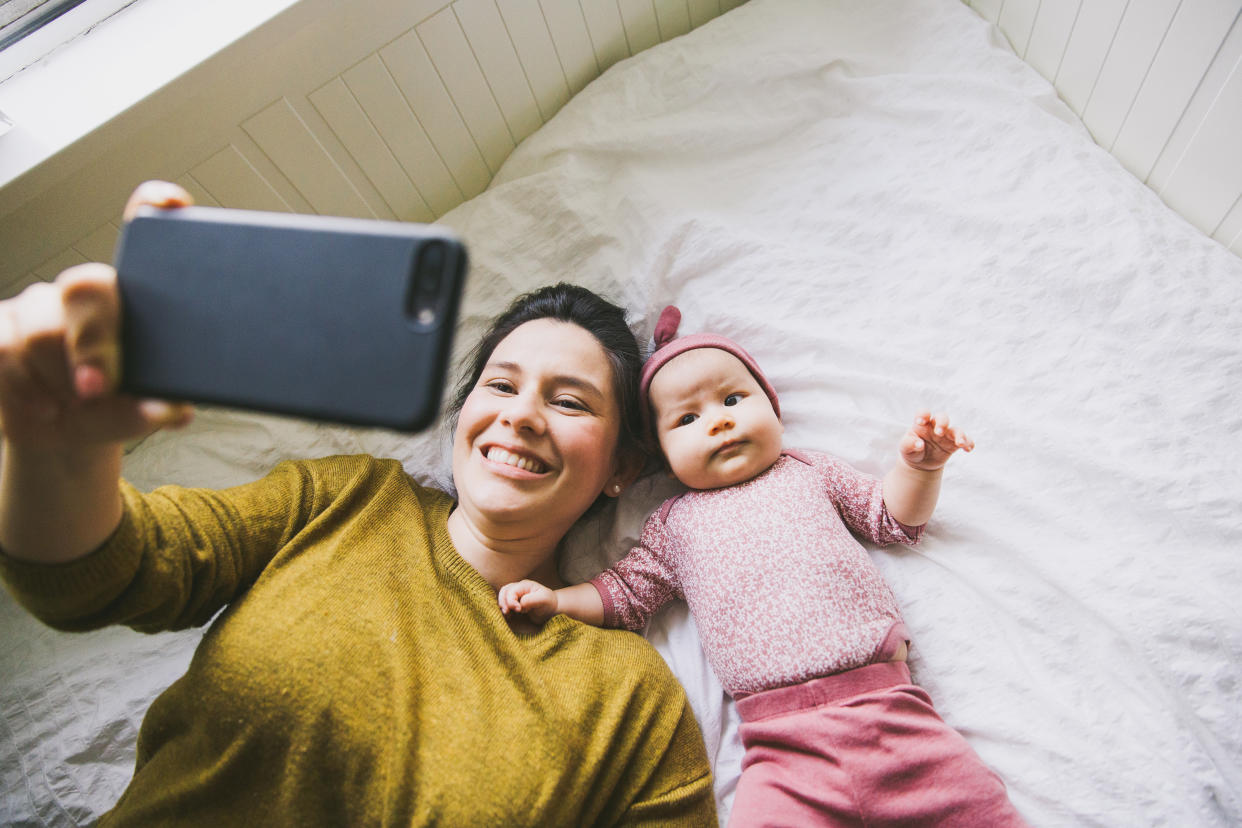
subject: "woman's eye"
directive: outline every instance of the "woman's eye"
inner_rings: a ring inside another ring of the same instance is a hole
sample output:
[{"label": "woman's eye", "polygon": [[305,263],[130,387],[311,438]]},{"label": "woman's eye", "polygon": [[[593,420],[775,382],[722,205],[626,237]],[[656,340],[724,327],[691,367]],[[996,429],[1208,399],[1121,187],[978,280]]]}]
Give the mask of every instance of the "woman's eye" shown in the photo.
[{"label": "woman's eye", "polygon": [[677,421],[677,426],[683,426],[691,424],[697,419],[697,415],[693,414],[683,414]]},{"label": "woman's eye", "polygon": [[553,402],[554,405],[576,411],[584,411],[588,410],[586,406],[577,400],[571,399],[558,399]]},{"label": "woman's eye", "polygon": [[506,394],[515,393],[515,388],[511,383],[505,380],[493,380],[486,383],[486,387],[497,392]]},{"label": "woman's eye", "polygon": [[727,396],[724,400],[724,406],[733,406],[738,404],[743,399],[743,395],[739,393],[734,393]]}]

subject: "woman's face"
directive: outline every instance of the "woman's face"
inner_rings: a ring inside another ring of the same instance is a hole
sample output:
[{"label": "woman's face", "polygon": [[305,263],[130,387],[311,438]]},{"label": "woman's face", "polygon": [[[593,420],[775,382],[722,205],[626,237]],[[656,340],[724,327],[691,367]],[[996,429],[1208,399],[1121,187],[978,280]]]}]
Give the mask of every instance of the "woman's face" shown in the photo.
[{"label": "woman's face", "polygon": [[459,504],[472,520],[507,539],[554,533],[558,540],[618,474],[617,451],[621,412],[613,388],[613,372],[604,350],[594,336],[576,324],[541,318],[521,325],[498,344],[461,409],[454,438],[453,469]]}]

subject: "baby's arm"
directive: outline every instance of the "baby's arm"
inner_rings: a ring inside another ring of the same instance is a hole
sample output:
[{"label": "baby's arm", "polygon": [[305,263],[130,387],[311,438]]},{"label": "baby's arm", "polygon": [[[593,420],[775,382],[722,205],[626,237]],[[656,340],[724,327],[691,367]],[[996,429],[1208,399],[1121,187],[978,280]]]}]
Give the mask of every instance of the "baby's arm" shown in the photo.
[{"label": "baby's arm", "polygon": [[668,550],[672,542],[660,512],[655,512],[645,523],[639,542],[615,565],[589,582],[555,590],[530,580],[506,584],[498,593],[498,603],[506,616],[515,612],[525,614],[533,623],[543,624],[554,615],[563,613],[578,621],[596,626],[640,631],[646,626],[652,614],[670,600],[682,597]]},{"label": "baby's arm", "polygon": [[974,442],[961,431],[950,426],[948,416],[943,414],[934,416],[927,412],[921,412],[899,444],[899,458],[893,470],[883,479],[884,503],[890,515],[906,526],[922,526],[931,517],[938,500],[943,468],[952,454],[959,449],[969,452],[974,449]]},{"label": "baby's arm", "polygon": [[590,582],[553,590],[535,581],[524,580],[505,585],[499,590],[498,601],[503,613],[507,615],[513,612],[525,614],[532,622],[541,625],[558,613],[563,613],[580,622],[602,627],[604,619],[603,602],[597,589]]}]

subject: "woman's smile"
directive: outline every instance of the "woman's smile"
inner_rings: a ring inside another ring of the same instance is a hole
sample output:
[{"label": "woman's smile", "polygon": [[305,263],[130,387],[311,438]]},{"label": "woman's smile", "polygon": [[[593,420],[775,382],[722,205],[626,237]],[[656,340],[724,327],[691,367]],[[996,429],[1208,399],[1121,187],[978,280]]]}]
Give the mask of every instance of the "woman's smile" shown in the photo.
[{"label": "woman's smile", "polygon": [[541,477],[549,472],[549,465],[540,459],[528,453],[523,453],[516,450],[493,445],[484,448],[484,457],[492,463],[501,465],[508,469],[515,469],[533,476]]}]

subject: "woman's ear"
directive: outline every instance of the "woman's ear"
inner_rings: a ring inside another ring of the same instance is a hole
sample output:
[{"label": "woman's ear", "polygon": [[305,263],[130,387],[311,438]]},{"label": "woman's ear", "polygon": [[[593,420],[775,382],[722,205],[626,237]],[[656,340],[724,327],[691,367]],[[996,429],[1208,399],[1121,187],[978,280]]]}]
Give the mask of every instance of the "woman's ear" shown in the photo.
[{"label": "woman's ear", "polygon": [[635,449],[619,450],[614,465],[615,469],[613,477],[609,479],[604,489],[604,494],[611,497],[617,497],[640,476],[646,464],[647,458],[643,451]]}]

